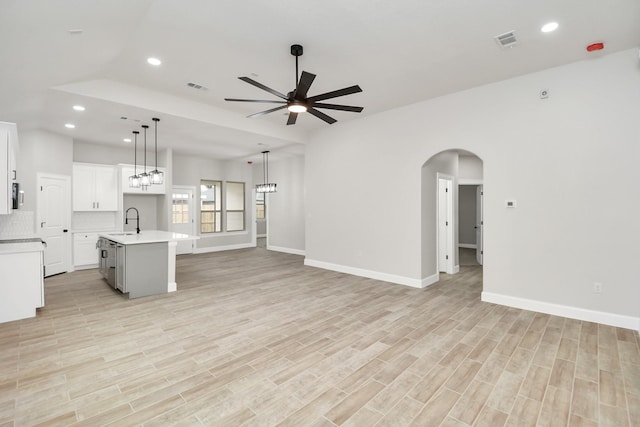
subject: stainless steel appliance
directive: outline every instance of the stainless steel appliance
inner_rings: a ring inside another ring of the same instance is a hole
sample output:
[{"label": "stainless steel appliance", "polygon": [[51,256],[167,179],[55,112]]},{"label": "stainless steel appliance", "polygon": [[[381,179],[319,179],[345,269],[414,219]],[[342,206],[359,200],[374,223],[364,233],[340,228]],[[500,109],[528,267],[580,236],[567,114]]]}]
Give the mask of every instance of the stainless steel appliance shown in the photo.
[{"label": "stainless steel appliance", "polygon": [[100,251],[99,266],[99,271],[103,277],[111,287],[116,288],[116,277],[117,247],[116,243],[105,238],[100,238],[97,244]]}]

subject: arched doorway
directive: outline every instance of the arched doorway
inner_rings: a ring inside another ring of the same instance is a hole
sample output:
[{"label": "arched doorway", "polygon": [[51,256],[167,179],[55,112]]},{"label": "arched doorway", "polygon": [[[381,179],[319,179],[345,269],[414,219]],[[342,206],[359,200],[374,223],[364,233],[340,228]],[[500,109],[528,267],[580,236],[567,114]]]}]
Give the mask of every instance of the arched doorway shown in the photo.
[{"label": "arched doorway", "polygon": [[[438,281],[441,273],[454,274],[460,270],[460,186],[474,186],[476,194],[483,195],[483,161],[474,153],[460,149],[450,149],[435,154],[423,164],[421,176],[422,182],[421,220],[422,272],[423,284],[427,286]],[[481,228],[472,243],[466,242],[465,251],[472,245],[479,250],[479,255],[482,255],[483,232]],[[472,227],[483,227],[481,215],[478,215],[476,201],[473,214],[475,223]],[[447,195],[442,192],[451,191],[450,198],[451,208],[447,209],[441,205],[448,202]],[[470,217],[470,212],[464,211],[464,218]],[[448,180],[453,184],[449,187],[444,180]],[[476,261],[483,263],[482,257]]]}]

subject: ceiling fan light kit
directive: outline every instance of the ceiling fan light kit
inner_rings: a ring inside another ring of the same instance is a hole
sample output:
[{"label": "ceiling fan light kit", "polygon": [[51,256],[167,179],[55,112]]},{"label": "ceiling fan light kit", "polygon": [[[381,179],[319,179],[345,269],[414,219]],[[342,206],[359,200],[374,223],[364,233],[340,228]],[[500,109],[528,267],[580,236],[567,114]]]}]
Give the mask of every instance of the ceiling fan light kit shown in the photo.
[{"label": "ceiling fan light kit", "polygon": [[225,98],[225,101],[240,102],[269,103],[282,104],[282,105],[263,111],[249,115],[248,117],[256,117],[287,108],[289,112],[287,125],[292,125],[296,123],[298,114],[307,112],[329,124],[334,124],[337,120],[330,116],[318,110],[320,108],[361,113],[364,107],[360,107],[334,104],[329,104],[318,102],[324,100],[362,92],[362,89],[357,85],[352,86],[318,95],[307,97],[308,91],[316,76],[316,75],[305,71],[304,70],[298,79],[298,59],[303,53],[303,47],[297,44],[291,45],[291,53],[296,59],[296,85],[295,89],[285,95],[258,82],[248,77],[237,77],[241,80],[272,94],[282,100],[265,100]]}]

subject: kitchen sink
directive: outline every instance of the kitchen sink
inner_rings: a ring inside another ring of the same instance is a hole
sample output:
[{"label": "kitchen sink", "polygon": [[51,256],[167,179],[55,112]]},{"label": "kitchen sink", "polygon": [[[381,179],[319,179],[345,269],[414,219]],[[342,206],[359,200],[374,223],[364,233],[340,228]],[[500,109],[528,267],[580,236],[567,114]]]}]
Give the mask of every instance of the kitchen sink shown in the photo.
[{"label": "kitchen sink", "polygon": [[109,235],[114,236],[125,236],[134,235],[137,233],[131,232],[125,232],[121,233],[109,233]]}]

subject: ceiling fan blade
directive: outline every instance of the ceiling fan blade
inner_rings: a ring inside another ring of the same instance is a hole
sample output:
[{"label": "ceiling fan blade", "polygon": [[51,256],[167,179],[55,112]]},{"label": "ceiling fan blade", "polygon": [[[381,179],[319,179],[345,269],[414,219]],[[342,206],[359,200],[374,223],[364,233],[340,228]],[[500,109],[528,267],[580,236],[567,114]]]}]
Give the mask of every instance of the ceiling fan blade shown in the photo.
[{"label": "ceiling fan blade", "polygon": [[334,91],[329,92],[311,97],[307,98],[308,102],[313,103],[317,101],[343,96],[360,92],[363,90],[357,85],[353,86]]},{"label": "ceiling fan blade", "polygon": [[332,124],[336,122],[337,120],[319,111],[312,107],[307,110],[308,114],[309,113],[328,123],[328,124]]},{"label": "ceiling fan blade", "polygon": [[249,115],[247,118],[250,118],[259,116],[267,114],[273,112],[283,109],[287,107],[287,105],[284,105],[277,107],[267,110]]},{"label": "ceiling fan blade", "polygon": [[272,100],[259,100],[245,99],[225,98],[225,101],[243,102],[264,103],[271,103],[286,104],[286,101]]},{"label": "ceiling fan blade", "polygon": [[363,109],[363,107],[350,106],[344,105],[331,104],[321,103],[314,103],[311,105],[315,108],[323,108],[337,110],[345,111],[356,112],[360,113]]},{"label": "ceiling fan blade", "polygon": [[282,99],[287,100],[288,98],[284,95],[281,93],[262,84],[248,77],[238,77],[239,79],[257,87],[270,93]]},{"label": "ceiling fan blade", "polygon": [[315,74],[310,73],[303,71],[299,81],[296,89],[294,98],[301,101],[305,99],[308,91],[316,76]]},{"label": "ceiling fan blade", "polygon": [[291,125],[295,124],[297,119],[298,113],[292,112],[290,112],[289,115],[287,122],[287,125]]}]

